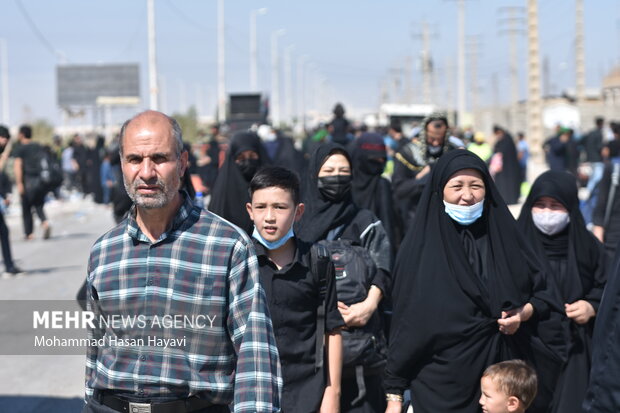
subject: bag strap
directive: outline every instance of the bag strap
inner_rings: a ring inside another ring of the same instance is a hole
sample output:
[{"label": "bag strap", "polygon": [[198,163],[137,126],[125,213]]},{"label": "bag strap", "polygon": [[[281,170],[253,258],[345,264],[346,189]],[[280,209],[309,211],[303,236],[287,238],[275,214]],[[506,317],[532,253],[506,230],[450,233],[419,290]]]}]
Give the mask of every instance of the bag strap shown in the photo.
[{"label": "bag strap", "polygon": [[313,244],[311,250],[311,271],[318,281],[319,291],[319,300],[317,308],[317,323],[315,349],[315,371],[319,370],[323,367],[324,357],[324,344],[325,326],[326,304],[326,299],[327,279],[331,258],[329,252],[325,246],[321,244]]},{"label": "bag strap", "polygon": [[604,228],[607,228],[611,215],[612,205],[614,201],[616,190],[620,181],[620,164],[614,162],[613,167],[613,171],[611,177],[611,183],[609,192],[605,211],[604,222]]}]

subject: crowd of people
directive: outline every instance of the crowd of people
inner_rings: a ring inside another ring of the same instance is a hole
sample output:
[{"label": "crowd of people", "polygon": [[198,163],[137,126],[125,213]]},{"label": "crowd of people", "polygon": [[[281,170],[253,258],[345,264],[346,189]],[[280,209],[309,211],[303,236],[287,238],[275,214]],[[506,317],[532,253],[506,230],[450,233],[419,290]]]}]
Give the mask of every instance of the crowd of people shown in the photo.
[{"label": "crowd of people", "polygon": [[[94,314],[189,311],[212,316],[210,329],[184,328],[181,337],[189,343],[182,349],[91,344],[86,365],[86,412],[133,411],[131,406],[149,406],[153,411],[200,412],[368,412],[400,413],[411,406],[414,412],[602,412],[620,409],[618,384],[611,379],[620,361],[617,342],[606,333],[618,331],[617,305],[619,260],[615,250],[620,237],[620,125],[612,124],[613,140],[606,139],[603,119],[597,119],[595,129],[577,140],[573,131],[562,127],[543,146],[550,169],[527,186],[529,151],[526,138],[495,125],[493,146],[481,132],[454,130],[445,113],[432,113],[407,137],[397,121],[383,131],[351,126],[340,103],[334,109],[334,120],[309,135],[302,145],[267,124],[226,137],[216,125],[193,146],[184,143],[178,122],[160,112],[146,111],[126,121],[110,150],[102,138],[86,148],[77,134],[66,148],[57,143],[48,149],[31,141],[32,131],[27,125],[19,129],[19,144],[10,149],[8,131],[0,127],[1,167],[10,155],[14,157],[15,180],[21,199],[26,240],[33,237],[33,207],[48,239],[52,231],[43,209],[45,198],[61,184],[47,176],[63,171],[65,192],[75,189],[101,203],[111,203],[117,226],[101,237],[92,248],[86,280],[78,296]],[[92,328],[90,338],[140,339],[147,333],[130,328]],[[6,226],[0,218],[0,239],[7,273],[21,271],[12,263]],[[507,207],[524,202],[517,220]],[[180,339],[181,333],[166,331],[165,337]]]}]

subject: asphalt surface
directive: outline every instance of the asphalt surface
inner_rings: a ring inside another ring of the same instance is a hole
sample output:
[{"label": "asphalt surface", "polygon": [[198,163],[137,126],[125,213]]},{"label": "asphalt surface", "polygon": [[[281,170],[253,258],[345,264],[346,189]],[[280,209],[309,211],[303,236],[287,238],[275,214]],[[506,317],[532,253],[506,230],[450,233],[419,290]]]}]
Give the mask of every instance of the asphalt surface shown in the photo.
[{"label": "asphalt surface", "polygon": [[[76,196],[61,202],[53,200],[47,203],[45,209],[52,226],[52,237],[47,240],[42,240],[42,231],[35,217],[35,240],[24,241],[20,205],[12,205],[5,217],[9,228],[13,254],[16,264],[27,272],[16,277],[7,278],[5,274],[0,280],[0,300],[73,300],[86,274],[86,266],[90,248],[96,239],[114,225],[111,211],[108,207],[94,204],[88,199]],[[83,405],[84,373],[85,355],[32,355],[28,356],[0,355],[0,412],[22,413],[41,412],[80,412]],[[9,324],[0,331],[0,341],[15,340],[13,329],[23,327]]]}]

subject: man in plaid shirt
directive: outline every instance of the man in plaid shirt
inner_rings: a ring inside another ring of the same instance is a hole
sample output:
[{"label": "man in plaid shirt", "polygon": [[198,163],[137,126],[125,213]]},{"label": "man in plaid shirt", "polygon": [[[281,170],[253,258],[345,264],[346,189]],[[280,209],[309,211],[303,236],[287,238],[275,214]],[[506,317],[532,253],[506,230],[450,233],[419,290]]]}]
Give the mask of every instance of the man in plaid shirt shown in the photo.
[{"label": "man in plaid shirt", "polygon": [[175,413],[208,412],[278,412],[282,382],[276,344],[263,290],[258,281],[258,266],[253,245],[245,233],[221,218],[194,205],[185,192],[179,190],[188,161],[188,153],[183,150],[180,127],[175,120],[159,112],[146,111],[125,122],[120,133],[120,151],[125,188],[135,204],[126,220],[101,237],[92,248],[88,266],[87,283],[88,308],[95,315],[86,362],[86,412]]}]

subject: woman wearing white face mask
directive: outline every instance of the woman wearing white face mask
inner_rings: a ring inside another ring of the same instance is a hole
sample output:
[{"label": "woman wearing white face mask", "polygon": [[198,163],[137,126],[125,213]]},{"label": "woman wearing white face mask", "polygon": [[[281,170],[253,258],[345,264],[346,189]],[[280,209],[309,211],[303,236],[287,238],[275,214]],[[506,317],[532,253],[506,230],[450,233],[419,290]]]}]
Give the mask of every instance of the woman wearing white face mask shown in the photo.
[{"label": "woman wearing white face mask", "polygon": [[601,244],[587,229],[579,208],[576,178],[567,172],[548,171],[540,176],[534,183],[520,215],[518,223],[521,230],[532,245],[545,269],[548,283],[555,284],[564,302],[566,317],[570,320],[571,336],[568,360],[561,374],[555,395],[552,412],[580,412],[589,376],[591,357],[591,342],[594,320],[602,296],[605,280],[605,259]]},{"label": "woman wearing white face mask", "polygon": [[416,413],[473,413],[481,411],[478,403],[480,396],[479,379],[486,367],[500,361],[516,358],[525,359],[535,364],[540,382],[538,402],[528,412],[545,412],[555,383],[548,384],[546,370],[560,368],[566,338],[561,330],[547,327],[561,325],[562,303],[547,291],[541,269],[526,241],[520,236],[515,221],[495,186],[485,163],[470,151],[456,149],[445,154],[435,164],[421,198],[414,221],[400,247],[393,274],[393,310],[385,384],[388,402],[386,413],[400,413],[402,406],[401,394],[410,387],[413,408]]}]

